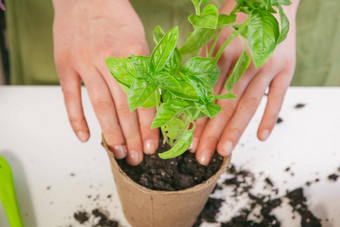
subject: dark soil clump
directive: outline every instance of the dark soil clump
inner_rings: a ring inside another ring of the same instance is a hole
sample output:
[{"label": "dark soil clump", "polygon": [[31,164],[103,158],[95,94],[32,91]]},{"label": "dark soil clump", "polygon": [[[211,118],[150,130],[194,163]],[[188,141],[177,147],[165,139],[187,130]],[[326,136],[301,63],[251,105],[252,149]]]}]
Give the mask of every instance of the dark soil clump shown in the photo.
[{"label": "dark soil clump", "polygon": [[298,188],[288,193],[287,193],[286,197],[290,199],[289,203],[293,208],[296,211],[301,215],[301,226],[304,227],[317,227],[321,226],[321,220],[315,217],[306,204],[306,199],[304,195],[303,190],[302,188]]},{"label": "dark soil clump", "polygon": [[74,217],[78,223],[82,225],[83,224],[87,226],[89,224],[94,227],[118,227],[119,225],[119,223],[117,221],[109,219],[109,215],[104,212],[100,211],[101,210],[97,208],[95,209],[94,209],[89,213],[85,211],[78,211],[74,213]]},{"label": "dark soil clump", "polygon": [[199,216],[193,227],[198,227],[204,221],[210,222],[211,223],[215,222],[215,217],[217,213],[218,213],[222,203],[224,200],[221,199],[209,198],[206,204],[204,209]]},{"label": "dark soil clump", "polygon": [[173,159],[164,160],[158,157],[158,154],[163,152],[169,150],[169,146],[160,146],[155,154],[151,155],[144,155],[144,160],[139,166],[131,166],[127,164],[126,159],[118,160],[117,161],[122,170],[133,180],[139,184],[153,190],[172,191],[180,190],[192,187],[205,181],[217,172],[221,166],[223,161],[223,157],[219,156],[216,152],[211,160],[210,164],[206,166],[201,165],[196,161],[195,154],[191,153],[188,151],[182,155]]},{"label": "dark soil clump", "polygon": [[79,212],[74,213],[74,218],[81,224],[82,224],[89,220],[89,214],[87,212],[81,211],[77,211]]},{"label": "dark soil clump", "polygon": [[329,174],[328,179],[331,181],[335,181],[333,182],[337,181],[337,180],[339,176],[340,175],[334,173],[330,175]]},{"label": "dark soil clump", "polygon": [[306,104],[301,103],[297,103],[299,104],[296,104],[294,108],[299,109],[303,108],[303,106],[304,108]]},{"label": "dark soil clump", "polygon": [[283,119],[280,117],[278,117],[276,124],[279,124],[283,122]]},{"label": "dark soil clump", "polygon": [[[274,182],[268,177],[255,176],[252,172],[244,169],[237,168],[232,164],[228,171],[228,178],[217,186],[215,190],[223,190],[224,188],[228,188],[232,190],[233,194],[229,195],[225,201],[218,199],[209,198],[208,202],[198,218],[194,226],[195,227],[199,226],[204,221],[212,223],[216,223],[216,216],[219,214],[222,203],[229,204],[233,199],[238,204],[238,198],[246,196],[247,200],[249,201],[248,205],[241,207],[239,211],[233,214],[227,222],[219,223],[219,226],[226,227],[237,227],[252,226],[257,227],[278,226],[276,227],[282,226],[277,216],[271,212],[278,207],[280,207],[283,200],[289,200],[289,204],[292,208],[292,218],[295,219],[295,210],[301,217],[301,227],[317,227],[321,226],[320,219],[314,216],[312,212],[308,208],[302,188],[298,188],[292,191],[288,192],[282,197],[277,196],[279,190],[275,186]],[[267,190],[260,194],[254,194],[252,190],[255,184],[259,182],[266,186]],[[258,220],[253,220],[254,215]]]}]

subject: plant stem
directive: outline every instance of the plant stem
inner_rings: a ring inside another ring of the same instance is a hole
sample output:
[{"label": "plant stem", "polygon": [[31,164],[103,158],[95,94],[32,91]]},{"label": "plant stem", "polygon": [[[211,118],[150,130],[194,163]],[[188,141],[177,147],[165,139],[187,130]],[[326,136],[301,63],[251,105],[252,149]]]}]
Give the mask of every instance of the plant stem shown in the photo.
[{"label": "plant stem", "polygon": [[250,19],[250,17],[248,17],[246,21],[240,26],[238,30],[234,31],[233,32],[229,38],[225,41],[217,53],[214,59],[216,63],[217,63],[223,52],[227,45],[231,42],[233,38],[237,37],[243,30],[244,29],[246,28]]},{"label": "plant stem", "polygon": [[[155,91],[156,99],[156,108],[157,112],[161,103],[160,99],[161,97],[160,98],[160,93],[159,88]],[[167,133],[161,129],[161,130],[163,137],[163,144],[170,142],[168,140]]]},{"label": "plant stem", "polygon": [[214,50],[219,36],[221,32],[223,27],[219,27],[216,34],[213,42],[210,48],[210,50],[208,56],[209,57],[211,57],[213,53],[213,49]]},{"label": "plant stem", "polygon": [[226,40],[218,51],[217,54],[216,54],[214,59],[216,63],[217,63],[223,52],[226,47],[232,40],[232,39],[236,37],[238,35],[235,35],[234,31],[231,36]]}]

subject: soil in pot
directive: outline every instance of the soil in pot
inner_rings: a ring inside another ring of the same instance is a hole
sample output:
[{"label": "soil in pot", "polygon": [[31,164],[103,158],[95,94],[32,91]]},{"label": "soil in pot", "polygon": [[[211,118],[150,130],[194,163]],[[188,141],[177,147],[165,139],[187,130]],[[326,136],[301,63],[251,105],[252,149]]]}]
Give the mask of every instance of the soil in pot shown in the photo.
[{"label": "soil in pot", "polygon": [[219,156],[216,152],[212,158],[210,164],[206,166],[201,165],[197,162],[194,154],[187,151],[182,155],[173,159],[162,160],[157,154],[167,151],[171,148],[167,145],[162,146],[162,141],[155,154],[151,155],[144,155],[144,160],[139,166],[130,166],[126,161],[126,159],[118,160],[117,161],[120,167],[132,180],[141,185],[153,190],[168,191],[176,191],[192,187],[205,181],[217,172],[221,166],[223,161],[223,157]]}]

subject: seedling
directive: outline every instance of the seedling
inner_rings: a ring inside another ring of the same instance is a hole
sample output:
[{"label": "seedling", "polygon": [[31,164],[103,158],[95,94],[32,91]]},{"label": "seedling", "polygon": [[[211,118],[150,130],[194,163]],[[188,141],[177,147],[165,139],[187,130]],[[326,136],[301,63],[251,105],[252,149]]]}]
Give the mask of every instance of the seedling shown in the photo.
[{"label": "seedling", "polygon": [[[196,119],[207,117],[214,118],[223,108],[215,103],[216,99],[236,99],[233,88],[250,65],[251,57],[247,52],[245,43],[248,41],[249,48],[255,67],[259,68],[269,59],[278,44],[286,38],[289,28],[289,21],[282,9],[282,5],[290,5],[290,0],[238,0],[236,5],[229,15],[219,13],[217,7],[211,3],[202,8],[202,3],[206,3],[210,0],[191,0],[195,9],[195,15],[190,15],[188,18],[194,29],[181,48],[177,48],[178,32],[177,26],[165,33],[158,25],[154,30],[153,35],[156,46],[150,56],[140,56],[132,55],[127,58],[108,57],[105,61],[113,76],[127,94],[129,107],[132,112],[139,107],[148,108],[156,107],[157,111],[151,127],[155,128],[160,127],[164,139],[163,143],[169,144],[172,148],[164,153],[159,154],[160,158],[167,159],[177,157],[186,151],[192,142]],[[222,95],[213,95],[213,88],[217,81],[220,73],[217,63],[226,47],[235,38],[239,38],[243,41],[244,49],[227,80],[224,86],[228,94]],[[221,31],[227,27],[232,28],[232,33],[219,49],[216,49],[216,44]],[[236,24],[237,13],[245,13],[249,17],[241,24]],[[281,27],[273,14],[277,13],[273,6],[279,11]],[[198,56],[204,48],[206,52],[206,57]],[[189,55],[184,60],[183,55]]]}]

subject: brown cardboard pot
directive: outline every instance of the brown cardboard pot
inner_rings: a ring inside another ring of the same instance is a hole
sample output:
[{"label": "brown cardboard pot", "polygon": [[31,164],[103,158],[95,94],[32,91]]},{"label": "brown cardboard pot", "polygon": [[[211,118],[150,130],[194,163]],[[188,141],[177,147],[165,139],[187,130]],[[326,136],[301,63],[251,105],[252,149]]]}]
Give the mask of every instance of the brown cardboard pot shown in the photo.
[{"label": "brown cardboard pot", "polygon": [[103,144],[109,156],[116,186],[120,199],[125,217],[133,227],[191,227],[194,223],[202,210],[220,175],[225,171],[230,159],[224,159],[221,168],[211,177],[207,181],[195,186],[184,190],[176,191],[161,191],[151,190],[138,184],[128,177],[119,166],[103,138]]}]

